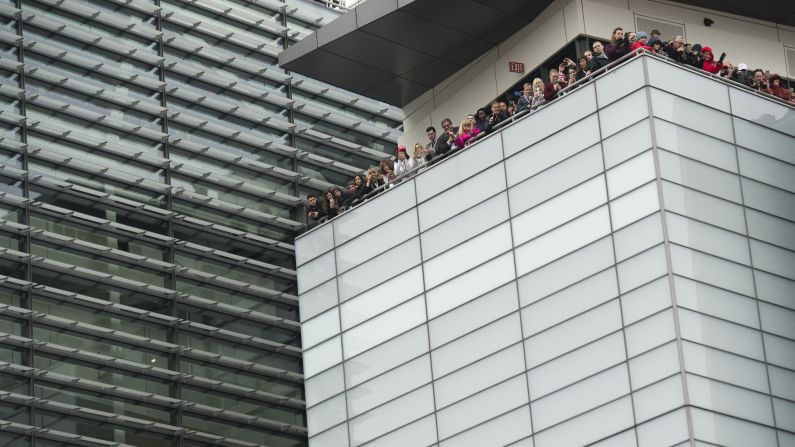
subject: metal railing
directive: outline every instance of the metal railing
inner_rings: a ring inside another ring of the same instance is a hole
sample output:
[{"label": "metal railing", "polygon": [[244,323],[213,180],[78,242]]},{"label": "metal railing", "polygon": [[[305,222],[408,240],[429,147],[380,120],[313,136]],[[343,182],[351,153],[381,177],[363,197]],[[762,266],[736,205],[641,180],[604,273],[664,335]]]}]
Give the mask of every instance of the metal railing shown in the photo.
[{"label": "metal railing", "polygon": [[302,235],[343,215],[350,210],[363,204],[379,194],[406,181],[467,149],[489,135],[510,125],[555,103],[557,99],[566,95],[579,88],[592,82],[600,76],[630,62],[640,55],[646,55],[674,66],[688,70],[697,75],[717,80],[731,86],[777,102],[784,105],[795,108],[795,104],[765,92],[754,89],[748,86],[690,66],[678,63],[667,57],[640,48],[629,53],[560,90],[557,94],[557,98],[543,104],[532,110],[528,108],[494,125],[489,133],[482,132],[468,142],[465,148],[454,149],[429,161],[421,163],[405,173],[369,192],[360,198],[358,203],[346,209],[331,219],[323,218],[315,225],[309,225],[307,230]]},{"label": "metal railing", "polygon": [[334,9],[345,12],[349,11],[367,0],[313,0],[311,1],[325,5],[326,7]]}]

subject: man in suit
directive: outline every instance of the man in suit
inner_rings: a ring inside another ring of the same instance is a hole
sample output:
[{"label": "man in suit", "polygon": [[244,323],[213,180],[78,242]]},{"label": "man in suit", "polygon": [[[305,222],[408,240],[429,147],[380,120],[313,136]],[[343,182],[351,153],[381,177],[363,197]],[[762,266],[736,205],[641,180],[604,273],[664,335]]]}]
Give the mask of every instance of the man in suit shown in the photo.
[{"label": "man in suit", "polygon": [[434,146],[435,154],[439,155],[443,155],[447,153],[452,149],[452,145],[457,133],[457,128],[454,127],[450,118],[444,118],[441,123],[443,134],[439,135]]},{"label": "man in suit", "polygon": [[516,109],[517,114],[522,112],[530,107],[532,103],[532,83],[525,83],[523,86],[523,96],[520,97],[517,103],[517,111]]}]

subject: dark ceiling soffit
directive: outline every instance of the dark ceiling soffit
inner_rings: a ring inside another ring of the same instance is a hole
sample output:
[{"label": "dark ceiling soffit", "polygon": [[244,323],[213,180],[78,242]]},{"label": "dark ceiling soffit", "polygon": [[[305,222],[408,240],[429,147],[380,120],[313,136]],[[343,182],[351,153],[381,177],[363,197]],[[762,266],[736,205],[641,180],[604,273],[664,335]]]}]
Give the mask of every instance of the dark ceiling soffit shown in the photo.
[{"label": "dark ceiling soffit", "polygon": [[[400,107],[404,106],[518,31],[534,20],[553,0],[369,0],[279,54],[279,62],[282,67],[351,91]],[[673,0],[679,3],[711,9],[791,26],[795,26],[795,2],[783,2],[779,0],[755,0],[750,11],[746,0]]]},{"label": "dark ceiling soffit", "polygon": [[279,62],[282,67],[351,91],[400,107],[404,106],[518,31],[529,23],[550,4],[553,0],[369,0],[279,54]]}]

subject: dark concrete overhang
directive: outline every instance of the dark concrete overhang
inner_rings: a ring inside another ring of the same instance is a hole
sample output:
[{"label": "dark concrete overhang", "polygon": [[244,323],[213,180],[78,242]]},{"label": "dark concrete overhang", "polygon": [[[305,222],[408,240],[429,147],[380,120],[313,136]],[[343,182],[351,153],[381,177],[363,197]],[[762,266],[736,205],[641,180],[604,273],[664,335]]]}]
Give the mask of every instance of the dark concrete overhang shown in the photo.
[{"label": "dark concrete overhang", "polygon": [[[279,64],[285,68],[328,83],[399,107],[403,107],[530,23],[550,4],[553,0],[368,0],[279,54]],[[795,26],[795,2],[776,0],[673,0],[682,4],[706,8],[786,25]]]},{"label": "dark concrete overhang", "polygon": [[[756,0],[752,1],[742,0],[673,0],[675,2],[733,14],[741,16],[748,17],[784,25],[795,27],[795,2],[782,0]],[[705,13],[705,17],[709,17],[716,21],[716,17],[710,17],[709,13]]]},{"label": "dark concrete overhang", "polygon": [[399,107],[404,106],[518,31],[529,23],[550,4],[553,0],[369,0],[279,54],[279,64],[284,68]]}]

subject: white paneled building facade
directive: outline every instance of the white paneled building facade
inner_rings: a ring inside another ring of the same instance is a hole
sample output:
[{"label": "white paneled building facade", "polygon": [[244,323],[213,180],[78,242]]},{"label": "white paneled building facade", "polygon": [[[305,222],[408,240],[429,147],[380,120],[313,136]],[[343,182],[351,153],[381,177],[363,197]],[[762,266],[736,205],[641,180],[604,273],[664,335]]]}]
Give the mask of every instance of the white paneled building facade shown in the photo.
[{"label": "white paneled building facade", "polygon": [[782,447],[795,445],[795,123],[795,109],[645,54],[578,88],[552,104],[508,126],[296,240],[310,446],[522,447],[605,446],[729,446]]}]

